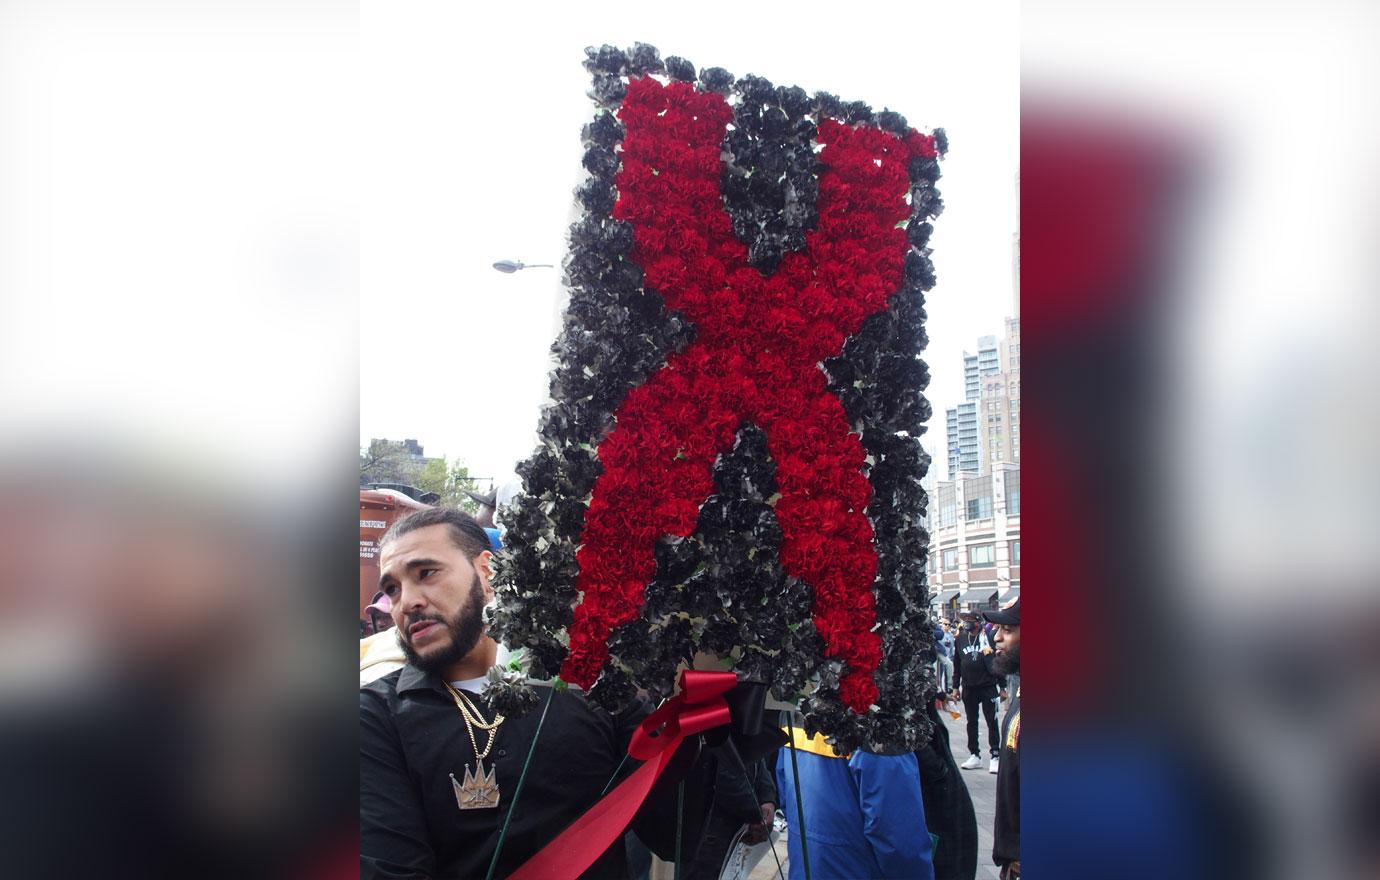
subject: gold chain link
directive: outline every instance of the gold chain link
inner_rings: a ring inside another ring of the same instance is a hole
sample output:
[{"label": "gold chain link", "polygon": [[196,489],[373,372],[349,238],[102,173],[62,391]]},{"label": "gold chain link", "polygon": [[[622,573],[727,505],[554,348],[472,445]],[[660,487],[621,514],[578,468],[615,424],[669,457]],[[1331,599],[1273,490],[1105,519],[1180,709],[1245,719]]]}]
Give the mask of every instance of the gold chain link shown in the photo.
[{"label": "gold chain link", "polygon": [[[502,714],[496,714],[493,722],[486,722],[477,707],[471,703],[467,696],[446,681],[445,685],[466,723],[466,729],[478,761],[487,758],[495,743],[498,727],[506,720]],[[489,735],[485,748],[480,752],[474,731],[475,727],[488,731]]]}]

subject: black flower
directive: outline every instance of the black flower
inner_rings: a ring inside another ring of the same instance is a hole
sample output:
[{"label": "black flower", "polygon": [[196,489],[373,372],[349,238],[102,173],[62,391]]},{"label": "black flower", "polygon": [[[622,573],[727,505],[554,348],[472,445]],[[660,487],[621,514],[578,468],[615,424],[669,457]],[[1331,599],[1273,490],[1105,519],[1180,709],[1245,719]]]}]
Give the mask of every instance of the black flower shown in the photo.
[{"label": "black flower", "polygon": [[589,94],[598,105],[605,107],[617,107],[626,95],[626,83],[620,76],[609,74],[596,74],[592,80],[592,86]]},{"label": "black flower", "polygon": [[594,121],[585,126],[583,132],[583,140],[588,144],[610,147],[622,140],[624,133],[624,128],[611,113],[603,112],[597,115]]},{"label": "black flower", "polygon": [[933,132],[937,152],[942,157],[947,153],[949,144],[946,131],[942,128],[936,128]]},{"label": "black flower", "polygon": [[878,126],[883,129],[899,135],[905,135],[909,128],[906,118],[900,114],[885,108],[876,118]]},{"label": "black flower", "polygon": [[777,99],[776,90],[772,83],[764,78],[749,74],[738,80],[736,86],[736,91],[746,100],[760,104],[773,103]]},{"label": "black flower", "polygon": [[700,85],[704,90],[726,95],[733,86],[734,78],[727,70],[717,67],[711,67],[701,71],[700,78]]},{"label": "black flower", "polygon": [[673,79],[692,83],[696,77],[695,66],[685,59],[678,56],[668,56],[665,60],[666,73]]},{"label": "black flower", "polygon": [[839,98],[828,92],[817,92],[814,97],[817,115],[821,118],[843,119],[845,115],[845,108],[843,103]]},{"label": "black flower", "polygon": [[597,49],[590,47],[585,49],[586,59],[584,66],[593,73],[601,72],[606,74],[619,75],[623,73],[627,64],[627,56],[622,50],[606,44]]}]

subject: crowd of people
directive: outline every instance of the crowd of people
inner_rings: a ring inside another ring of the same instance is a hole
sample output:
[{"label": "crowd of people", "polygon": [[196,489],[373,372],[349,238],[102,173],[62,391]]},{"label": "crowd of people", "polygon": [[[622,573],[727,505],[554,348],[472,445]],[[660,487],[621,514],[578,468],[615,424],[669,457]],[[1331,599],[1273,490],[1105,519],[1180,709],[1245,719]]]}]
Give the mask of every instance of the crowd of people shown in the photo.
[{"label": "crowd of people", "polygon": [[[537,686],[545,710],[505,719],[483,696],[489,670],[508,653],[486,631],[485,610],[493,601],[491,562],[496,540],[475,518],[457,510],[433,507],[398,519],[379,542],[379,592],[370,608],[385,624],[361,641],[361,876],[382,878],[505,877],[515,871],[636,768],[625,756],[634,729],[653,708],[642,699],[615,715],[593,706],[578,691]],[[1003,878],[1019,878],[1019,601],[1009,608],[968,615],[935,625],[937,692],[927,707],[933,733],[919,750],[899,754],[837,753],[821,734],[809,734],[782,714],[783,748],[744,760],[729,737],[714,746],[691,737],[675,760],[682,785],[654,788],[622,839],[602,853],[581,878],[648,878],[653,856],[679,864],[684,878],[746,877],[755,862],[770,852],[779,872],[795,880],[837,878],[975,878],[979,858],[975,812],[961,769],[987,768],[997,776],[993,858]],[[967,717],[968,760],[957,765],[939,711],[961,702]],[[979,750],[979,720],[987,721],[987,757]],[[775,846],[784,824],[786,853]],[[1010,698],[999,724],[998,701]],[[522,808],[507,809],[520,790]]]},{"label": "crowd of people", "polygon": [[[990,773],[998,773],[1001,752],[999,715],[1010,712],[1013,689],[1019,687],[1019,673],[1006,673],[998,655],[999,618],[1003,612],[966,612],[935,624],[934,637],[937,657],[935,672],[940,691],[949,701],[962,703],[967,722],[967,746],[969,754],[961,769],[978,769],[986,763]],[[987,723],[987,753],[986,760],[979,747],[980,717]]]}]

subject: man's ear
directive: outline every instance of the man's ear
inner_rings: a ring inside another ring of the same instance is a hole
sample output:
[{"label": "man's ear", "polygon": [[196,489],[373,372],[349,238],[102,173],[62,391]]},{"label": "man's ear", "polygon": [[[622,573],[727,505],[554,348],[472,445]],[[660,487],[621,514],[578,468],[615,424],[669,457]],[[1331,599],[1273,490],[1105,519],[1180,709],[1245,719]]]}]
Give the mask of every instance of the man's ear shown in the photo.
[{"label": "man's ear", "polygon": [[487,600],[492,598],[494,594],[493,588],[491,583],[494,575],[492,565],[493,553],[487,550],[481,552],[474,560],[474,565],[481,578],[482,586]]}]

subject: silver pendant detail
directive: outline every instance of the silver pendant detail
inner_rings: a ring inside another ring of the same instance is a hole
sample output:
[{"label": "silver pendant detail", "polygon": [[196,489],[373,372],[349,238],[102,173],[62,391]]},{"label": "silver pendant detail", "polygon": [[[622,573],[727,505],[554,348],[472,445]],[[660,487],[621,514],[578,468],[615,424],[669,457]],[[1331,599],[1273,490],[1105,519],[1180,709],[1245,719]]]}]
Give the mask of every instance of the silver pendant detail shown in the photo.
[{"label": "silver pendant detail", "polygon": [[489,768],[486,772],[482,759],[477,759],[476,769],[472,772],[469,766],[465,766],[463,783],[457,780],[452,772],[450,775],[458,805],[460,810],[485,809],[493,809],[499,806],[500,794],[496,779],[496,768]]}]

